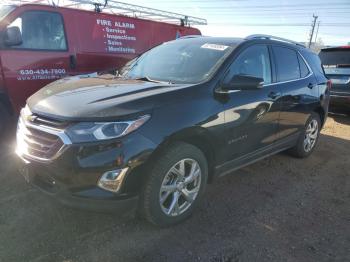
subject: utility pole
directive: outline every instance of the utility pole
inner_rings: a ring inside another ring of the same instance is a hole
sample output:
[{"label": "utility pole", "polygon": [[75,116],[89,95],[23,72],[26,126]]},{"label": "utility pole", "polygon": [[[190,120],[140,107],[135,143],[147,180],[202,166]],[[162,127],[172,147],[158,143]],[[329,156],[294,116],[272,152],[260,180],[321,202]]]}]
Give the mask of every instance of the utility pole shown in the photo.
[{"label": "utility pole", "polygon": [[315,36],[315,44],[317,41],[318,34],[320,23],[321,21],[318,21],[317,26],[317,28]]},{"label": "utility pole", "polygon": [[318,19],[318,16],[317,16],[313,14],[313,20],[314,18],[312,25],[312,27],[310,35],[309,44],[308,46],[310,49],[312,41],[315,28],[317,19]]}]

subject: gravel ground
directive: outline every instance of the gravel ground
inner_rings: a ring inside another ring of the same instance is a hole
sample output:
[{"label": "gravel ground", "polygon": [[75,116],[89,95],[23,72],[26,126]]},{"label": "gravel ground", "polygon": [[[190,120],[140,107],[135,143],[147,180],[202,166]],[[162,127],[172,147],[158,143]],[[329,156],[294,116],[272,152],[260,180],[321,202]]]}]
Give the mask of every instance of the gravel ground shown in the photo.
[{"label": "gravel ground", "polygon": [[0,261],[58,261],[62,262],[93,261],[209,261],[217,262],[262,261],[350,261],[350,116],[330,115],[317,148],[312,156],[303,160],[292,158],[285,154],[280,154],[263,160],[223,178],[207,188],[206,197],[191,219],[180,225],[165,229],[158,229],[144,222],[125,215],[100,214],[69,209],[58,204],[25,183],[12,162],[12,144],[4,145],[0,154]]}]

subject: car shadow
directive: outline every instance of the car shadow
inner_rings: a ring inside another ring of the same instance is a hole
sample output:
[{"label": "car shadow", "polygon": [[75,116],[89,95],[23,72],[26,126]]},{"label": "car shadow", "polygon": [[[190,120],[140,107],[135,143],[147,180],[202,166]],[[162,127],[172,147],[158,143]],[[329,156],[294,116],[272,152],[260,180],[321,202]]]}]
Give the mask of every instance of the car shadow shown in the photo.
[{"label": "car shadow", "polygon": [[335,121],[341,124],[350,125],[350,109],[349,111],[336,109],[333,109],[332,112],[329,112],[329,116],[333,118],[334,120]]},{"label": "car shadow", "polygon": [[112,214],[88,212],[64,207],[26,184],[16,170],[12,145],[0,155],[0,254],[4,261],[177,261],[253,261],[266,259],[271,260],[308,260],[321,261],[326,254],[338,252],[341,257],[341,248],[346,249],[346,230],[346,214],[349,204],[349,172],[348,159],[350,140],[321,134],[320,142],[313,155],[306,159],[296,159],[282,153],[265,159],[217,180],[214,184],[208,186],[204,199],[192,217],[183,223],[169,228],[158,228],[130,214]]}]

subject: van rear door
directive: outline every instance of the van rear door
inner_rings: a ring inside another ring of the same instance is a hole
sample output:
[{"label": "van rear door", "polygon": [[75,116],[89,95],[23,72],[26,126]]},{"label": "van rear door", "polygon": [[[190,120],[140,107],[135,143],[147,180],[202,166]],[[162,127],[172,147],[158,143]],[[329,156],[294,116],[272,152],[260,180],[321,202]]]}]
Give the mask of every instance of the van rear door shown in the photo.
[{"label": "van rear door", "polygon": [[41,10],[22,10],[12,16],[11,22],[8,27],[18,27],[22,35],[22,44],[14,46],[5,46],[1,53],[1,60],[6,88],[9,96],[14,108],[17,112],[23,107],[27,98],[35,92],[47,84],[68,74],[70,74],[75,62],[69,54],[67,38],[64,27],[64,21],[62,15],[56,12]]}]

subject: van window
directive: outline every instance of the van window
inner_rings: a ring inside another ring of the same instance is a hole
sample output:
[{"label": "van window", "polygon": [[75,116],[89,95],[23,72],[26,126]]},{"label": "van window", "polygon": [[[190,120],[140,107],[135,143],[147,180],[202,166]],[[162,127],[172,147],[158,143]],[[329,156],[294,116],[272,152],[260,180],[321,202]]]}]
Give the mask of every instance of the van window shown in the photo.
[{"label": "van window", "polygon": [[11,23],[8,27],[17,26],[20,30],[22,34],[22,44],[17,46],[13,46],[10,48],[23,49],[46,50],[58,51],[61,50],[67,50],[66,40],[62,18],[60,14],[52,12],[36,11],[27,11]]},{"label": "van window", "polygon": [[273,48],[277,69],[277,80],[278,82],[291,80],[295,80],[300,78],[300,69],[297,54],[297,52],[291,49],[287,48],[274,46]]},{"label": "van window", "polygon": [[224,83],[228,82],[236,75],[248,75],[264,79],[264,83],[267,84],[271,83],[271,68],[269,54],[267,46],[263,45],[256,45],[247,48],[237,57],[231,66],[229,74],[225,77]]},{"label": "van window", "polygon": [[309,72],[310,73],[308,68],[303,58],[298,54],[298,58],[300,67],[300,77],[304,78],[304,77],[308,76]]}]

